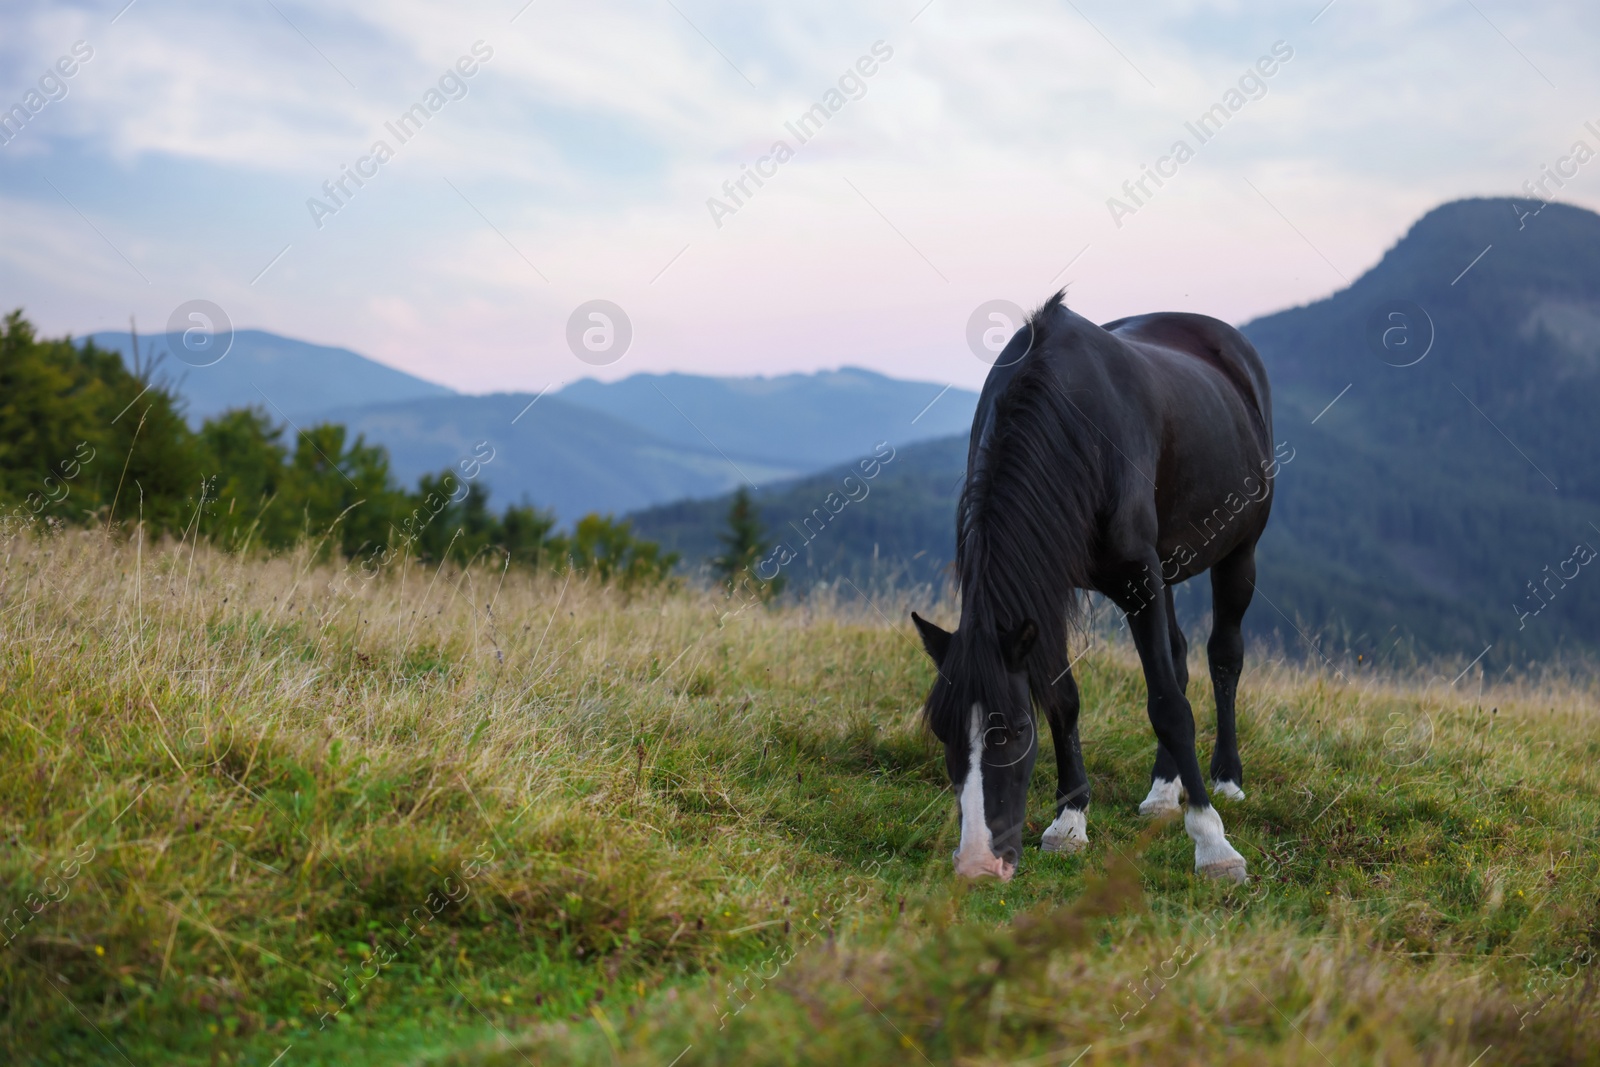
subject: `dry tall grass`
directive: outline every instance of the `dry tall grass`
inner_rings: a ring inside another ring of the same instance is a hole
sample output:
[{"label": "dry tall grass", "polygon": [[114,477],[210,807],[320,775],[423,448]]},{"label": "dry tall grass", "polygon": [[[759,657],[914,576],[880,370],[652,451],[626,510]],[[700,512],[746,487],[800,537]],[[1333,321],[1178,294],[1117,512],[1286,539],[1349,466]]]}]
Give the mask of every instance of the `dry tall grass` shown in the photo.
[{"label": "dry tall grass", "polygon": [[[804,607],[743,610],[712,591],[625,592],[559,576],[400,567],[373,577],[311,558],[241,559],[200,545],[8,530],[0,538],[0,729],[5,907],[0,1040],[18,1062],[272,1062],[641,1062],[789,1062],[1155,1062],[1590,1063],[1599,1032],[1588,960],[1600,932],[1593,839],[1600,817],[1592,682],[1484,682],[1455,668],[1398,679],[1359,668],[1253,662],[1241,692],[1247,800],[1224,815],[1257,880],[1236,890],[1194,881],[1183,831],[1136,819],[1152,750],[1136,662],[1114,641],[1096,645],[1078,667],[1085,696],[1084,743],[1094,788],[1089,851],[1073,858],[1029,852],[1011,885],[952,886],[947,869],[955,829],[939,752],[915,720],[931,672],[891,605],[814,598]],[[1034,835],[1052,815],[1048,756],[1036,780]],[[1203,663],[1190,684],[1203,734],[1211,716]]]}]

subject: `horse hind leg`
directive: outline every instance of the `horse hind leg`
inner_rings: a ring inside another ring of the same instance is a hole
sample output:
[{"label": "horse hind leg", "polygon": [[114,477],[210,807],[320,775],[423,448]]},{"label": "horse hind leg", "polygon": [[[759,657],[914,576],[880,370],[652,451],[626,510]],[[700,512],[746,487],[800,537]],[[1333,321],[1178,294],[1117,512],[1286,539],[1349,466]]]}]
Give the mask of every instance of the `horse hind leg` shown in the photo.
[{"label": "horse hind leg", "polygon": [[1211,572],[1213,595],[1213,629],[1207,647],[1217,713],[1217,737],[1210,767],[1214,793],[1232,800],[1244,800],[1242,764],[1238,749],[1236,722],[1236,695],[1243,664],[1242,620],[1253,596],[1255,573],[1254,544],[1241,547],[1216,565]]},{"label": "horse hind leg", "polygon": [[1173,588],[1170,584],[1164,587],[1169,635],[1176,677],[1180,689],[1186,692],[1189,680],[1188,657],[1188,641],[1176,617]]},{"label": "horse hind leg", "polygon": [[[1128,595],[1118,601],[1129,613],[1127,617],[1144,669],[1147,690],[1149,719],[1160,744],[1174,762],[1187,799],[1185,828],[1195,846],[1195,870],[1202,875],[1242,882],[1247,879],[1247,865],[1242,855],[1228,842],[1220,815],[1212,806],[1195,750],[1195,725],[1191,706],[1178,683],[1172,658],[1165,596],[1139,601]],[[1152,550],[1145,572],[1151,573],[1158,563]]]},{"label": "horse hind leg", "polygon": [[[1158,817],[1179,812],[1182,792],[1177,765],[1165,748],[1158,744],[1151,779],[1150,791],[1139,807],[1140,814],[1149,817]],[[1186,692],[1188,681],[1187,640],[1176,618],[1171,585],[1164,589],[1173,664],[1179,689]]]},{"label": "horse hind leg", "polygon": [[1159,817],[1177,813],[1180,809],[1180,802],[1183,796],[1183,790],[1176,762],[1166,748],[1158,743],[1149,792],[1139,806],[1139,814],[1149,817]]}]

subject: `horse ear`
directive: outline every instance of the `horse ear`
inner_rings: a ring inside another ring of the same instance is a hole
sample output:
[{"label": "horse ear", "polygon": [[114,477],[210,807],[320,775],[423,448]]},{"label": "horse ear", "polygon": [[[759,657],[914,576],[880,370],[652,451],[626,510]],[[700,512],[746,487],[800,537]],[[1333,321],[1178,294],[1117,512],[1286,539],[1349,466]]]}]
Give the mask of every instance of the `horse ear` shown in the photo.
[{"label": "horse ear", "polygon": [[1002,656],[1008,670],[1014,673],[1022,671],[1027,657],[1037,642],[1038,632],[1036,625],[1030,618],[1009,632],[1002,632],[1000,636]]},{"label": "horse ear", "polygon": [[950,645],[952,634],[922,618],[913,611],[911,617],[918,629],[926,652],[937,666],[942,666]]}]

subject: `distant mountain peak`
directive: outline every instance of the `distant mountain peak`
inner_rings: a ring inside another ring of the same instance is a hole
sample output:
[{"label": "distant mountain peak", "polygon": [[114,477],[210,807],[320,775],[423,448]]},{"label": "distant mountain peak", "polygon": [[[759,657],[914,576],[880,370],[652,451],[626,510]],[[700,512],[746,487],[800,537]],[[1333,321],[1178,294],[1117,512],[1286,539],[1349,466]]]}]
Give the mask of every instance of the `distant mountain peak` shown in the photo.
[{"label": "distant mountain peak", "polygon": [[1533,198],[1486,197],[1457,200],[1438,206],[1420,217],[1371,270],[1342,292],[1366,295],[1373,287],[1408,288],[1420,292],[1439,292],[1464,285],[1478,287],[1498,276],[1529,291],[1600,294],[1600,214],[1578,206],[1557,201],[1545,203]]},{"label": "distant mountain peak", "polygon": [[[143,359],[159,358],[159,372],[169,377],[187,403],[187,416],[194,424],[230,408],[261,407],[276,420],[305,424],[334,409],[369,404],[454,396],[456,391],[387,366],[345,348],[315,344],[256,329],[236,330],[225,357],[208,366],[193,366],[177,357],[183,350],[181,333],[140,334],[139,345]],[[88,336],[97,346],[121,354],[125,362],[131,362],[132,344],[128,331],[103,331]]]}]

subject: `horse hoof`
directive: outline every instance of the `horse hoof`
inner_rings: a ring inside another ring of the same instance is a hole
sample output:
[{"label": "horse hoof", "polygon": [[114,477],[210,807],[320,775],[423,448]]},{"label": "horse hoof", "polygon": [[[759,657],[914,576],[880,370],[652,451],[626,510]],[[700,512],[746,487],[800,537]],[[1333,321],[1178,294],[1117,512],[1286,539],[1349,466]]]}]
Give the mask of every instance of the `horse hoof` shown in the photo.
[{"label": "horse hoof", "polygon": [[1046,834],[1041,841],[1041,850],[1046,852],[1067,853],[1074,853],[1082,850],[1087,844],[1086,840],[1065,835],[1053,836]]},{"label": "horse hoof", "polygon": [[1245,884],[1248,880],[1246,862],[1241,858],[1233,858],[1210,863],[1199,868],[1198,873],[1208,878],[1223,880],[1230,880],[1237,884]]},{"label": "horse hoof", "polygon": [[1157,778],[1152,783],[1149,794],[1139,805],[1139,811],[1142,816],[1151,817],[1165,816],[1175,814],[1180,810],[1179,802],[1182,784],[1177,780],[1165,780]]},{"label": "horse hoof", "polygon": [[1215,795],[1231,801],[1241,801],[1245,799],[1245,793],[1239,785],[1231,781],[1221,780],[1213,783],[1212,790]]},{"label": "horse hoof", "polygon": [[1083,812],[1068,808],[1044,832],[1041,842],[1041,850],[1048,852],[1073,853],[1087,846],[1086,819]]}]

